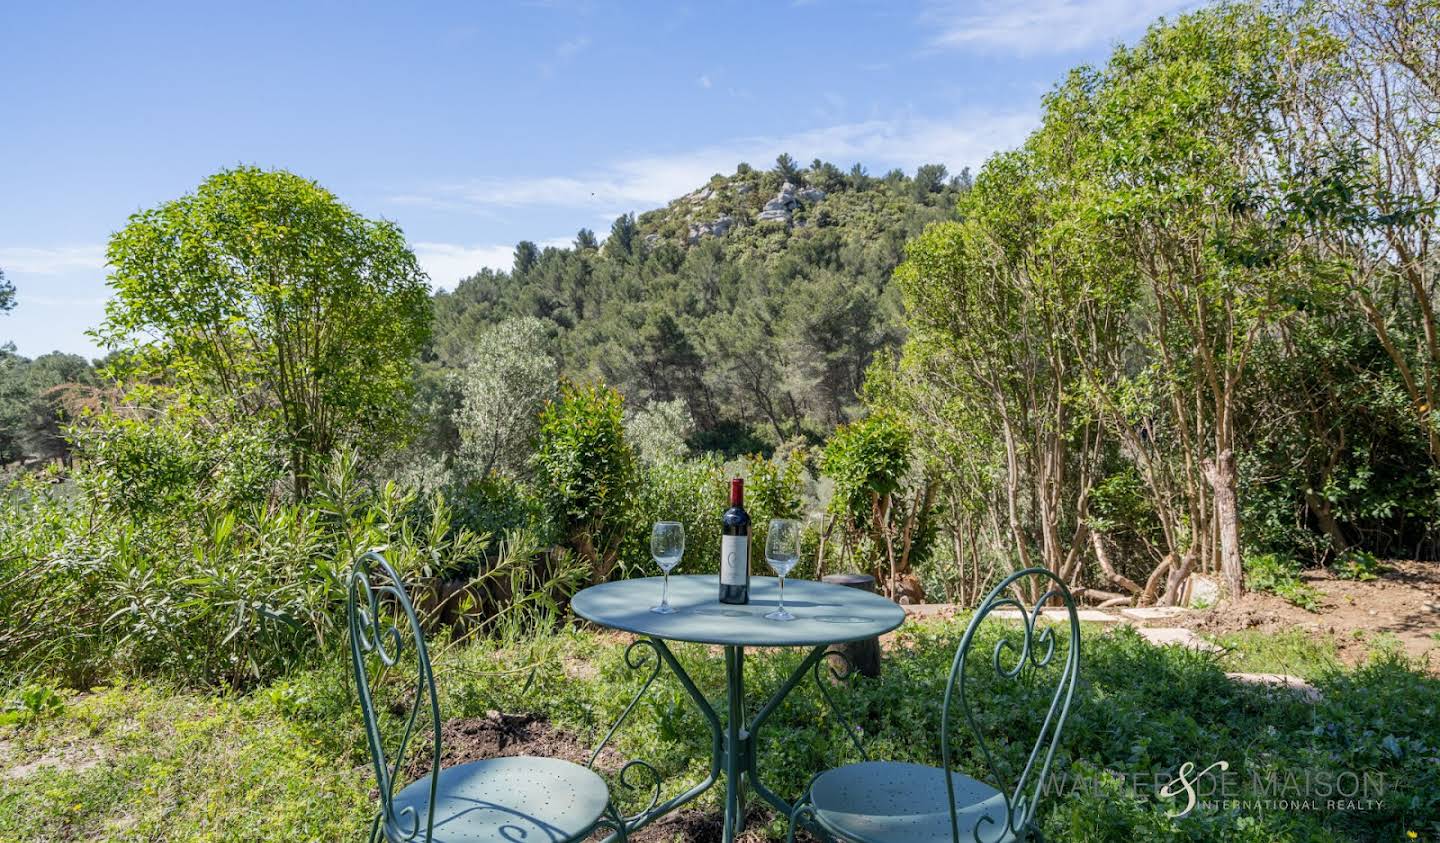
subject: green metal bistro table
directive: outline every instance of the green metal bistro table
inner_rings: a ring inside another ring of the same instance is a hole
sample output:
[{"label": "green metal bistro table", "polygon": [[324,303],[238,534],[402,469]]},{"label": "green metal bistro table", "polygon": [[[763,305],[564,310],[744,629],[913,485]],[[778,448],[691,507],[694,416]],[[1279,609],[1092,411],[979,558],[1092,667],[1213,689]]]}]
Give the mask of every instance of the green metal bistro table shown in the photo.
[{"label": "green metal bistro table", "polygon": [[[643,761],[631,761],[620,770],[621,785],[636,786],[626,779],[640,769],[652,779],[650,806],[625,818],[628,828],[635,830],[689,802],[725,778],[723,841],[732,841],[744,821],[744,793],[749,788],[788,818],[792,806],[763,783],[758,765],[757,736],[778,705],[812,670],[825,702],[835,708],[821,669],[829,646],[874,637],[899,627],[905,616],[900,606],[881,596],[843,586],[803,580],[786,580],[785,605],[797,620],[777,622],[763,617],[778,604],[778,579],[752,576],[748,605],[720,604],[716,576],[671,576],[668,601],[677,612],[663,615],[649,611],[661,598],[662,578],[631,579],[595,585],[576,594],[571,605],[577,615],[595,624],[641,636],[625,651],[626,663],[633,669],[649,669],[649,677],[595,750],[592,764],[664,668],[668,667],[709,724],[712,734],[712,758],[707,778],[661,804],[661,783],[654,767]],[[747,647],[809,647],[809,655],[748,722],[745,705],[744,656]],[[720,715],[675,658],[665,641],[691,642],[724,647],[728,702]]]}]

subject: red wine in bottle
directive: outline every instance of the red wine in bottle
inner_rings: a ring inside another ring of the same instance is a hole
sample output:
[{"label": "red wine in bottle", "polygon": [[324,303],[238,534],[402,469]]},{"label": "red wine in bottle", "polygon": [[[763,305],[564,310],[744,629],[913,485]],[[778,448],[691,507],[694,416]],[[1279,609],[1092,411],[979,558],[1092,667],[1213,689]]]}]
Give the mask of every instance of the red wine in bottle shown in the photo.
[{"label": "red wine in bottle", "polygon": [[735,478],[730,481],[730,506],[722,515],[722,538],[719,595],[720,602],[731,604],[748,604],[749,580],[750,518],[743,506],[743,479]]}]

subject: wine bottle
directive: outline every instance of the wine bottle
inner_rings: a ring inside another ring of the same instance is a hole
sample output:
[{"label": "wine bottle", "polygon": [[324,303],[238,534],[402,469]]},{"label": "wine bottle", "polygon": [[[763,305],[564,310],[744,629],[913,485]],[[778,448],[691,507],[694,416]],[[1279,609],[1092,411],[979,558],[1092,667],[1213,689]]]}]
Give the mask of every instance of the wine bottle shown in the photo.
[{"label": "wine bottle", "polygon": [[748,604],[749,590],[750,518],[743,506],[743,479],[735,478],[730,481],[730,507],[723,513],[719,596],[720,602],[731,604]]}]

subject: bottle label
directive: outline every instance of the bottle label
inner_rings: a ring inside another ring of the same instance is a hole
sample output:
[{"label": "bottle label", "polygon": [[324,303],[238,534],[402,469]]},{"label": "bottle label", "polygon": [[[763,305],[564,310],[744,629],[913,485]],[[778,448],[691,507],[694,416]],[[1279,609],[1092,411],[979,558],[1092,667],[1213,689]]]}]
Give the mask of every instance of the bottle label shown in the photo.
[{"label": "bottle label", "polygon": [[743,586],[748,584],[749,558],[748,560],[749,536],[727,536],[722,536],[720,582],[725,585]]}]

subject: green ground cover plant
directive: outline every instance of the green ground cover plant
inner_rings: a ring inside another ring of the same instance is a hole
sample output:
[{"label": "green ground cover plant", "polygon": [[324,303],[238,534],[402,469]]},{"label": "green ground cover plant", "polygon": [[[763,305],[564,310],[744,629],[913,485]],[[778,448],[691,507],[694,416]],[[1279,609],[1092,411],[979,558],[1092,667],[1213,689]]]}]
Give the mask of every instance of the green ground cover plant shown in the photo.
[{"label": "green ground cover plant", "polygon": [[[1106,631],[1086,626],[1078,698],[1041,814],[1048,839],[1081,841],[1318,841],[1433,839],[1440,831],[1440,794],[1434,791],[1440,682],[1383,649],[1358,669],[1341,668],[1325,640],[1295,636],[1266,648],[1253,639],[1228,642],[1245,654],[1216,656],[1149,645],[1128,629]],[[345,662],[335,659],[238,697],[135,684],[66,697],[63,707],[0,729],[0,840],[359,840],[367,826],[373,788]],[[536,713],[592,747],[645,677],[622,664],[626,639],[571,630],[537,639],[448,648],[436,659],[444,718],[484,717],[492,711]],[[937,723],[946,669],[965,620],[908,624],[887,655],[881,679],[855,681],[835,694],[874,757],[934,763],[938,755]],[[1185,760],[1201,767],[1222,759],[1235,774],[1234,799],[1261,801],[1302,773],[1316,781],[1350,771],[1382,784],[1381,805],[1363,810],[1289,809],[1202,804],[1187,816],[1175,817],[1184,802],[1158,796],[1154,780],[1169,781]],[[656,763],[670,792],[703,776],[709,736],[703,721],[674,682],[661,680],[637,709],[615,744],[621,756]],[[814,771],[856,758],[847,736],[810,685],[796,692],[779,710],[762,748],[771,786],[784,795],[797,793]],[[981,729],[1014,736],[1033,728],[1037,689],[986,682],[976,685]],[[1318,702],[1230,682],[1223,671],[1240,668],[1305,674],[1322,694]],[[757,653],[751,671],[752,707],[798,663],[799,652]],[[701,646],[683,646],[676,652],[705,692],[724,698],[721,662]],[[957,732],[961,765],[977,765],[974,742]],[[1014,762],[1025,741],[1001,743],[1001,757]],[[768,839],[783,839],[783,822],[765,822]],[[616,788],[622,801],[638,796]],[[707,795],[700,807],[718,807]]]}]

